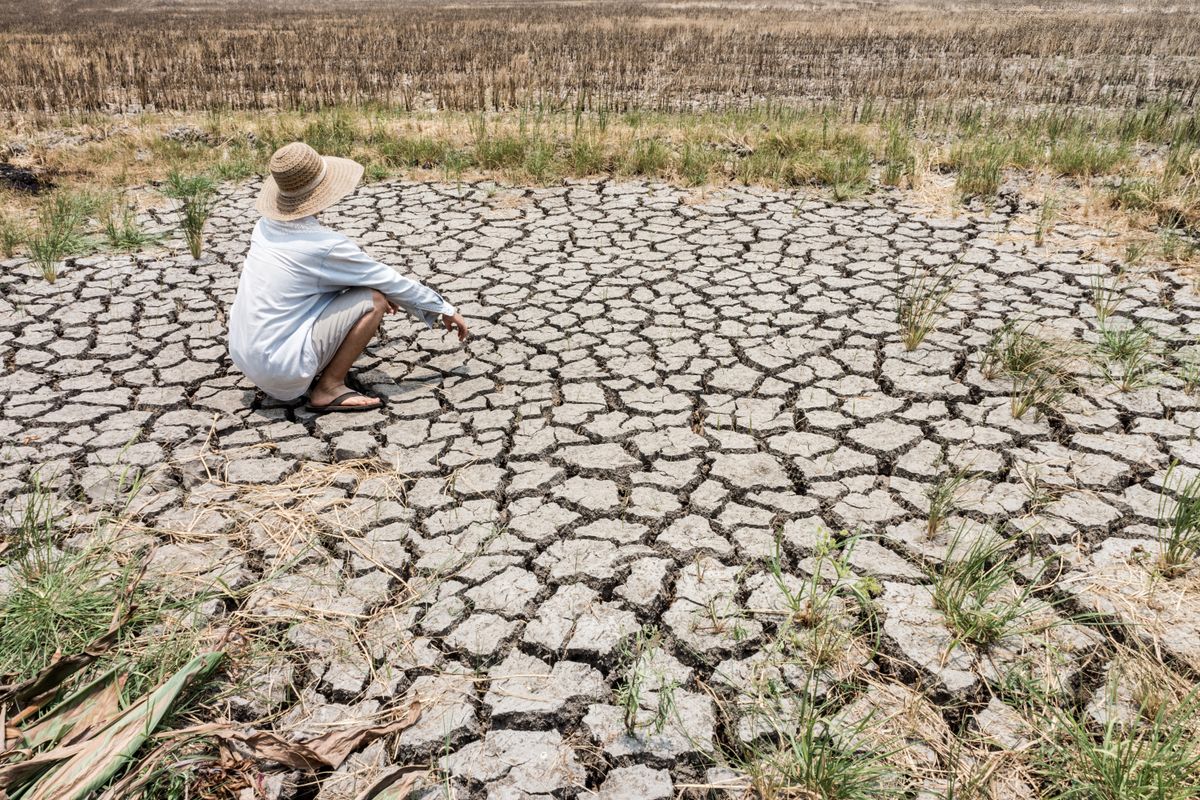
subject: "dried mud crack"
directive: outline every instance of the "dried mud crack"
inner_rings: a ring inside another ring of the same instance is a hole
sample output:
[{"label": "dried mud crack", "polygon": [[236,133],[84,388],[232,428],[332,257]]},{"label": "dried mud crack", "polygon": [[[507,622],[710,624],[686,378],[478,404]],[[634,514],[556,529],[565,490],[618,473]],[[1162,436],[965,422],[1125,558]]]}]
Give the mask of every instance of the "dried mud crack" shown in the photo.
[{"label": "dried mud crack", "polygon": [[[1158,525],[1169,467],[1184,478],[1200,471],[1198,399],[1167,373],[1123,393],[1083,364],[1083,380],[1045,414],[1011,415],[1012,382],[986,376],[980,361],[994,334],[1013,319],[1043,325],[1069,341],[1095,343],[1099,328],[1089,286],[1117,271],[1062,234],[1055,249],[1024,246],[1007,214],[931,218],[891,197],[838,205],[760,189],[721,189],[702,195],[644,183],[580,182],[557,188],[496,192],[483,185],[376,183],[324,215],[324,221],[442,290],[474,321],[467,345],[392,318],[355,371],[357,382],[389,399],[381,412],[319,417],[260,396],[229,364],[224,323],[252,226],[254,184],[226,190],[200,261],[165,250],[80,258],[51,285],[18,260],[0,270],[0,498],[18,514],[35,473],[84,515],[116,498],[137,473],[138,543],[151,549],[150,572],[192,588],[226,585],[239,599],[205,608],[273,631],[288,655],[246,665],[247,688],[226,700],[237,719],[273,718],[278,729],[303,733],[416,696],[426,707],[419,723],[323,779],[317,797],[352,797],[383,764],[430,760],[460,797],[667,797],[745,783],[728,754],[772,734],[763,714],[787,716],[787,697],[813,692],[842,705],[842,721],[897,708],[912,710],[907,740],[927,743],[963,728],[1010,746],[1011,719],[995,698],[1010,671],[1025,668],[1084,704],[1100,689],[1118,644],[1147,641],[1182,675],[1200,675],[1200,585],[1195,572],[1160,581],[1143,562],[1160,548]],[[1000,535],[1038,614],[1054,622],[986,649],[956,644],[931,579],[955,544]],[[1165,271],[1128,279],[1113,319],[1139,325],[1171,345],[1200,338],[1200,300],[1194,282]],[[907,273],[955,266],[958,281],[934,330],[910,352],[897,332],[896,300]],[[961,477],[945,526],[930,532],[931,502],[948,474]],[[817,589],[855,582],[868,603],[831,590],[821,619],[809,618]],[[836,652],[792,652],[794,628]],[[1084,614],[1117,626],[1119,634],[1075,621]],[[916,753],[915,776],[938,760]]]}]

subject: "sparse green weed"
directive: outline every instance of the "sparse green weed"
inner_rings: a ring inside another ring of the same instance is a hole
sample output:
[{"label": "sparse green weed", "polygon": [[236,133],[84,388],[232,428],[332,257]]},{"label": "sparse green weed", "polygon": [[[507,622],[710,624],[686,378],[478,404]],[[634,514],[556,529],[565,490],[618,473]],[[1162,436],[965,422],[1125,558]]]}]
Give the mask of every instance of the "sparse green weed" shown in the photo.
[{"label": "sparse green weed", "polygon": [[1149,332],[1140,326],[1115,328],[1101,327],[1099,340],[1096,347],[1100,367],[1107,380],[1123,392],[1128,392],[1149,385],[1158,366],[1156,349],[1157,339]]},{"label": "sparse green weed", "polygon": [[837,544],[827,532],[822,532],[814,552],[810,575],[799,591],[793,591],[784,576],[781,544],[777,539],[774,553],[767,566],[788,607],[788,615],[778,630],[775,643],[800,656],[811,670],[819,671],[829,668],[845,656],[852,638],[858,632],[857,625],[851,623],[851,611],[855,610],[869,617],[871,605],[870,594],[875,587],[865,580],[852,580],[849,561],[858,537],[849,537],[835,554]]},{"label": "sparse green weed", "polygon": [[1042,202],[1040,205],[1038,219],[1035,231],[1035,244],[1040,247],[1044,244],[1046,236],[1049,234],[1053,227],[1054,221],[1058,208],[1056,199],[1052,196],[1047,194],[1043,196]]},{"label": "sparse green weed", "polygon": [[1105,323],[1118,308],[1122,300],[1120,289],[1124,282],[1125,274],[1123,269],[1117,272],[1115,276],[1109,277],[1099,272],[1092,276],[1090,284],[1092,305],[1099,323]]},{"label": "sparse green weed", "polygon": [[780,686],[767,687],[775,694],[763,704],[769,708],[783,708],[789,711],[762,715],[757,721],[771,729],[771,736],[733,749],[728,755],[730,765],[747,776],[755,797],[765,800],[787,800],[791,798],[812,798],[816,800],[888,800],[903,796],[903,781],[887,760],[899,747],[889,741],[880,741],[875,716],[871,713],[854,722],[840,720],[834,702],[817,700],[815,687],[810,685],[796,691]]},{"label": "sparse green weed", "polygon": [[204,175],[185,176],[174,170],[169,175],[165,191],[165,195],[180,202],[181,225],[189,250],[193,258],[197,259],[201,257],[204,241],[203,230],[212,211],[215,192],[215,185],[211,179]]},{"label": "sparse green weed", "polygon": [[1014,382],[1010,406],[1013,417],[1019,420],[1032,409],[1054,408],[1075,385],[1072,368],[1076,358],[1073,348],[1064,343],[1050,341],[1032,332],[1032,322],[1006,321],[994,334],[985,349],[981,364],[981,372],[988,380],[1007,375]]},{"label": "sparse green weed", "polygon": [[897,314],[903,342],[907,351],[913,351],[939,323],[945,303],[958,286],[957,269],[952,265],[942,271],[931,275],[923,271],[913,271],[902,280],[897,303]]},{"label": "sparse green weed", "polygon": [[0,253],[5,258],[10,258],[14,256],[18,248],[25,239],[27,235],[24,225],[16,218],[7,214],[0,213]]},{"label": "sparse green weed", "polygon": [[138,225],[133,209],[125,203],[115,205],[109,212],[105,225],[105,236],[108,246],[114,249],[129,251],[135,250],[153,241],[153,237],[143,232]]},{"label": "sparse green weed", "polygon": [[97,200],[89,195],[58,192],[43,200],[38,210],[36,231],[27,240],[28,251],[34,262],[38,265],[47,281],[53,283],[57,278],[57,264],[65,257],[78,253],[87,247],[88,241],[83,232],[84,224],[96,208]]},{"label": "sparse green weed", "polygon": [[1178,346],[1172,351],[1170,359],[1175,368],[1175,374],[1182,385],[1182,389],[1186,395],[1193,396],[1200,385],[1200,343],[1193,341],[1182,346]]},{"label": "sparse green weed", "polygon": [[[1179,466],[1174,461],[1168,470],[1160,497],[1158,512],[1158,521],[1159,536],[1162,542],[1162,562],[1164,570],[1170,577],[1182,569],[1193,565],[1200,554],[1200,473],[1187,480],[1177,482],[1173,488],[1172,480]],[[1171,496],[1172,488],[1175,496]]]},{"label": "sparse green weed", "polygon": [[1032,586],[1019,587],[1014,580],[1016,570],[1015,561],[1007,556],[1008,544],[998,536],[985,535],[974,537],[968,545],[963,543],[963,531],[959,530],[953,538],[944,562],[932,575],[934,604],[944,616],[957,641],[981,647],[987,647],[1013,634],[1027,629],[1025,623],[1031,612]]},{"label": "sparse green weed", "polygon": [[1156,709],[1140,707],[1137,722],[1125,723],[1116,708],[1115,692],[1110,689],[1106,701],[1105,721],[1098,732],[1087,717],[1052,705],[1047,706],[1047,718],[1041,727],[1044,732],[1034,768],[1046,786],[1044,797],[1054,800],[1193,800],[1200,792],[1200,749],[1197,745],[1196,719],[1200,713],[1200,697],[1194,692],[1182,702],[1162,705]]},{"label": "sparse green weed", "polygon": [[[655,733],[661,733],[675,708],[674,692],[678,685],[664,676],[651,674],[649,664],[661,643],[661,634],[657,627],[648,625],[641,627],[631,640],[626,641],[621,650],[619,672],[620,676],[615,692],[617,703],[622,710],[624,727],[628,735],[636,736],[642,727],[652,728]],[[648,700],[654,704],[651,722],[643,724],[640,720],[640,713]]]},{"label": "sparse green weed", "polygon": [[963,487],[968,481],[968,468],[963,468],[945,473],[928,489],[926,494],[929,504],[926,528],[926,535],[932,537],[940,530],[945,521],[958,510],[958,500]]}]

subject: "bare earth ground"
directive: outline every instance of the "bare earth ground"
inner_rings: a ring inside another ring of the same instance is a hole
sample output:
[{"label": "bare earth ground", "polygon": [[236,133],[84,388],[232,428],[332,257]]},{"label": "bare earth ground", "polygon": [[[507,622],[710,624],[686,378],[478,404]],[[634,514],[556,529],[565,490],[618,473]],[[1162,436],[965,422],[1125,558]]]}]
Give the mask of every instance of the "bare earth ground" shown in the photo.
[{"label": "bare earth ground", "polygon": [[[143,524],[130,545],[152,545],[151,573],[170,576],[182,593],[214,587],[236,599],[209,611],[281,627],[289,654],[246,668],[255,688],[225,699],[233,714],[297,733],[364,716],[409,695],[424,701],[422,720],[394,741],[376,743],[322,785],[321,798],[351,797],[379,764],[435,760],[462,797],[589,796],[663,798],[690,785],[740,779],[709,767],[726,751],[760,734],[752,694],[795,593],[802,593],[827,530],[844,552],[851,579],[870,577],[881,624],[875,649],[853,650],[863,682],[851,713],[913,705],[1007,743],[1005,707],[990,698],[1005,672],[1025,664],[1089,694],[1101,687],[1109,650],[1097,632],[1066,624],[983,653],[957,646],[930,600],[928,569],[947,555],[948,534],[925,535],[929,490],[950,470],[966,471],[958,512],[964,530],[981,532],[988,520],[1012,538],[1013,558],[1060,557],[1038,594],[1061,615],[1095,610],[1136,628],[1170,663],[1200,671],[1196,575],[1153,579],[1137,553],[1154,551],[1160,489],[1172,458],[1187,475],[1200,468],[1197,401],[1166,380],[1126,394],[1095,381],[1049,417],[1012,419],[1008,383],[984,379],[977,362],[993,330],[1017,316],[1046,321],[1061,338],[1096,339],[1088,283],[1116,266],[1092,262],[1071,240],[1091,241],[1095,232],[1061,229],[1056,248],[1028,248],[1004,213],[932,219],[888,195],[841,205],[763,190],[725,189],[704,195],[642,183],[591,182],[550,189],[492,191],[480,186],[383,182],[363,190],[324,219],[446,292],[475,324],[466,347],[393,318],[356,375],[391,401],[381,413],[319,417],[262,399],[228,363],[224,322],[252,225],[255,184],[229,190],[210,229],[209,255],[197,262],[161,247],[136,255],[81,258],[52,285],[19,261],[0,269],[1,496],[16,509],[34,469],[85,510],[109,501],[122,480],[138,469],[148,478],[133,508]],[[1129,281],[1117,313],[1174,340],[1200,337],[1200,299],[1192,282],[1166,272]],[[898,341],[894,301],[906,270],[960,263],[963,275],[939,329],[911,354]],[[620,703],[632,637],[640,630],[654,641],[633,736],[626,735]],[[806,681],[794,658],[767,677],[792,685]],[[665,691],[674,706],[658,726],[651,721]],[[902,678],[885,692],[869,676]]]}]

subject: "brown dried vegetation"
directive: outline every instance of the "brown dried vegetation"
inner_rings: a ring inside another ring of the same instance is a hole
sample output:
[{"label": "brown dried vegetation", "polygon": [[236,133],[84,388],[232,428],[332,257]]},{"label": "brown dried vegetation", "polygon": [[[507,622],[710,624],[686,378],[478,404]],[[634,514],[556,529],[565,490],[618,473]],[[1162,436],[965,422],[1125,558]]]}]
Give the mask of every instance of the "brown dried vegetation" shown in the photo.
[{"label": "brown dried vegetation", "polygon": [[1165,98],[1191,105],[1199,85],[1200,18],[1191,4],[1139,5],[1134,12],[1116,3],[1010,5],[1006,3],[813,5],[794,3],[771,5],[582,2],[437,5],[416,0],[237,4],[216,0],[118,5],[91,0],[31,4],[6,0],[0,6],[0,107],[10,111],[314,108],[375,103],[406,109],[693,110],[870,98],[912,103],[986,101],[1008,105],[1063,105],[1117,108]]}]

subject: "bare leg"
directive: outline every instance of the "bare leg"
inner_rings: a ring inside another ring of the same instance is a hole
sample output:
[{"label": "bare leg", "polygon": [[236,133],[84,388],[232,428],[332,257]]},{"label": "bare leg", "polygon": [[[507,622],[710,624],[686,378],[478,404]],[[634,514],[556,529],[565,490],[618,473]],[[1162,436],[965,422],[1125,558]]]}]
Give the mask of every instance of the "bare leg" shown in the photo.
[{"label": "bare leg", "polygon": [[[332,358],[326,366],[317,382],[310,391],[309,400],[314,405],[325,405],[347,391],[345,380],[349,370],[375,334],[385,313],[389,307],[386,299],[380,292],[373,292],[373,308],[363,315],[349,331]],[[379,399],[359,396],[345,399],[343,405],[379,405]]]}]

